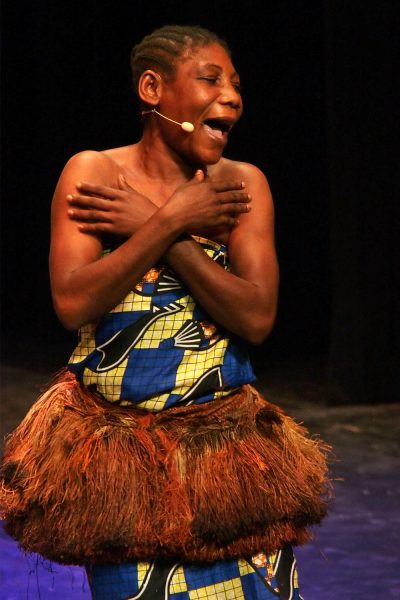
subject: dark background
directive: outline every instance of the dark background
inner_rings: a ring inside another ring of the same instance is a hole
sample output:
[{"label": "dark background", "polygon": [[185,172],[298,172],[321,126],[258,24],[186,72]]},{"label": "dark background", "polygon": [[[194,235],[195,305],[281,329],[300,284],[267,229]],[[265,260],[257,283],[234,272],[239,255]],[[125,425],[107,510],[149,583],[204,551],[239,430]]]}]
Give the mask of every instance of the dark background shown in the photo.
[{"label": "dark background", "polygon": [[53,191],[63,166],[71,155],[83,149],[101,149],[137,142],[140,131],[130,84],[129,57],[131,47],[158,25],[175,23],[205,25],[227,40],[243,82],[245,114],[232,135],[226,156],[255,163],[268,177],[275,201],[277,246],[281,270],[280,306],[276,327],[267,342],[253,351],[256,362],[308,361],[325,369],[334,401],[387,402],[399,400],[399,329],[397,288],[399,227],[395,210],[398,200],[395,182],[395,114],[398,110],[395,83],[398,71],[394,45],[399,33],[398,2],[323,1],[229,2],[110,1],[54,2],[41,0],[30,3],[3,1],[2,207],[2,361],[29,362],[41,354],[43,346],[49,354],[72,348],[76,336],[64,331],[53,313],[48,283],[49,211]]}]

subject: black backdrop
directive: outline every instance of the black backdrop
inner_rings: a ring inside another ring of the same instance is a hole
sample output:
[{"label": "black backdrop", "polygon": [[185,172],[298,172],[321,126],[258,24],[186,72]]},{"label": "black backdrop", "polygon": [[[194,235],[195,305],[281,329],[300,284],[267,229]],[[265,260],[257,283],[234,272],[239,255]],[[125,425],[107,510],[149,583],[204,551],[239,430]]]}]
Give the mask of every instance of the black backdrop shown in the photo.
[{"label": "black backdrop", "polygon": [[167,23],[198,24],[216,31],[232,48],[233,60],[243,79],[245,112],[230,141],[226,156],[255,163],[267,174],[275,200],[277,245],[281,270],[280,308],[274,333],[257,353],[280,359],[322,356],[329,359],[333,381],[354,401],[394,400],[398,393],[395,281],[398,272],[395,260],[398,235],[394,220],[395,197],[389,158],[392,153],[392,111],[395,107],[392,56],[398,12],[395,2],[293,1],[204,2],[193,4],[164,1],[99,2],[94,0],[24,3],[3,1],[2,256],[2,349],[4,360],[12,347],[24,356],[37,340],[48,344],[72,338],[59,326],[52,309],[48,282],[49,210],[52,193],[62,167],[71,155],[83,149],[99,149],[132,143],[141,135],[130,86],[129,55],[131,47],[153,28]]}]

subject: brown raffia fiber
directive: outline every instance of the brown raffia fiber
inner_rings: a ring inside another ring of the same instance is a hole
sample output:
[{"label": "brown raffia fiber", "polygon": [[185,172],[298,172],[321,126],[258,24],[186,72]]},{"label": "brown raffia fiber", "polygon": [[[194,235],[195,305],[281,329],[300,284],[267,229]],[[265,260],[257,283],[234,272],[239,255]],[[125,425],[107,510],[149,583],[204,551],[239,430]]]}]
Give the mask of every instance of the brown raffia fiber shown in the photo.
[{"label": "brown raffia fiber", "polygon": [[318,439],[314,439],[279,408],[269,403],[247,384],[236,394],[206,404],[177,407],[154,413],[109,404],[76,382],[72,374],[65,372],[36,402],[20,425],[7,439],[1,473],[0,503],[8,532],[27,550],[37,552],[50,559],[69,564],[86,564],[123,561],[129,559],[149,560],[159,557],[179,559],[183,561],[210,561],[251,555],[259,551],[273,552],[285,543],[302,544],[309,539],[308,525],[320,522],[326,511],[326,500],[329,495],[326,459],[328,447]]}]

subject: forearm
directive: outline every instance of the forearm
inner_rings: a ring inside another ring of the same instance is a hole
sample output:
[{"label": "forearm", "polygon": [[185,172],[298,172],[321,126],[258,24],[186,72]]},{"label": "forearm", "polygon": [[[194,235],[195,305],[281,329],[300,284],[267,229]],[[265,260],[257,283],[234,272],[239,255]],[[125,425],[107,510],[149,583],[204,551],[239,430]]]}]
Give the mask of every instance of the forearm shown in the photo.
[{"label": "forearm", "polygon": [[[208,257],[198,243],[188,237],[174,243],[165,254],[165,259],[181,280],[190,290],[193,296],[217,323],[249,342],[257,344],[262,342],[271,330],[275,319],[277,298],[277,272],[271,273],[270,281],[266,275],[266,284],[262,286],[247,280],[234,272],[227,271]],[[278,268],[273,265],[273,269]]]}]

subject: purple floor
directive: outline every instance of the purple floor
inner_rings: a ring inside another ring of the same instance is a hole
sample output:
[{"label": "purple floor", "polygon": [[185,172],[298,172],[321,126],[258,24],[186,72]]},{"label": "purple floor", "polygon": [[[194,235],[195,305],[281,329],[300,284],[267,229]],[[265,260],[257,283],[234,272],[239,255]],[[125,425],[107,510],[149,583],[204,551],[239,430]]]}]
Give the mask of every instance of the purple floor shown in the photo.
[{"label": "purple floor", "polygon": [[[315,531],[315,540],[307,546],[296,549],[299,571],[300,586],[304,600],[381,600],[400,599],[400,521],[399,508],[400,486],[400,454],[399,450],[400,406],[392,403],[374,406],[356,405],[331,405],[325,401],[323,384],[310,365],[259,374],[259,387],[271,400],[280,404],[299,421],[303,421],[311,431],[319,434],[334,447],[336,459],[332,466],[332,475],[334,479],[335,497],[329,517]],[[86,576],[81,568],[51,564],[35,556],[25,556],[1,528],[0,533],[0,600],[81,600],[90,598]],[[12,430],[26,411],[36,394],[38,387],[46,381],[46,374],[7,365],[3,369],[2,421],[5,432]]]}]

